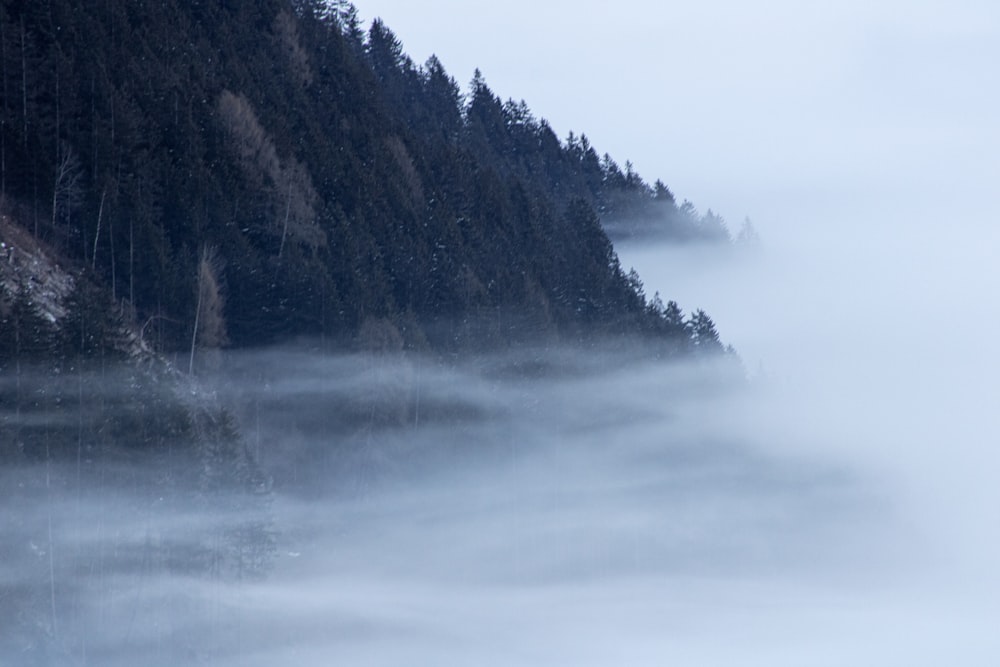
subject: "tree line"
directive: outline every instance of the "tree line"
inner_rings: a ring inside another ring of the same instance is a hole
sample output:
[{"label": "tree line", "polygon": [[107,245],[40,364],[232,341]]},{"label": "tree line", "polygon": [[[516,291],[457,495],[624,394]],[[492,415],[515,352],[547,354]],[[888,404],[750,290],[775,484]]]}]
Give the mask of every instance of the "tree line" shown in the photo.
[{"label": "tree line", "polygon": [[[575,340],[592,335],[651,334],[681,353],[703,347],[692,332],[706,329],[707,314],[682,315],[645,297],[637,278],[620,265],[603,225],[628,217],[660,216],[679,238],[728,234],[720,218],[677,203],[664,183],[646,184],[633,170],[597,153],[583,134],[562,140],[522,102],[500,101],[477,70],[465,92],[435,56],[417,66],[389,27],[377,19],[364,31],[350,3],[309,0],[97,2],[5,0],[0,9],[0,196],[4,210],[101,290],[156,349],[175,351],[220,345],[261,345],[297,335],[364,344],[363,332],[390,326],[408,348],[465,349],[532,339]],[[8,289],[0,305],[4,321],[13,321],[17,295]]]}]

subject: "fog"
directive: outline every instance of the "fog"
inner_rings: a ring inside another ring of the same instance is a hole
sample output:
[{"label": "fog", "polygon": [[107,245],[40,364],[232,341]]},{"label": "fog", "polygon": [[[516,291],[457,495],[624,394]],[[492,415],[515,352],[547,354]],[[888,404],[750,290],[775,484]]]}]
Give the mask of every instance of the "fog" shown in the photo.
[{"label": "fog", "polygon": [[[6,631],[0,643],[2,664],[361,664],[572,664],[783,665],[988,664],[997,653],[996,498],[988,355],[965,348],[925,350],[927,311],[898,294],[890,304],[891,334],[870,320],[882,298],[836,296],[856,280],[816,260],[765,247],[755,256],[721,256],[714,250],[621,247],[622,258],[641,267],[649,288],[662,279],[694,308],[709,299],[728,341],[745,341],[749,383],[707,361],[666,362],[641,345],[532,348],[449,361],[411,355],[322,353],[308,346],[229,354],[212,383],[221,403],[232,406],[249,447],[274,481],[269,494],[164,488],[161,469],[85,462],[84,467],[47,465],[5,470],[0,600]],[[956,386],[971,364],[984,373],[975,385]]]},{"label": "fog", "polygon": [[0,664],[113,665],[400,665],[994,665],[1000,650],[998,387],[1000,318],[995,307],[997,140],[995,120],[996,7],[987,3],[847,3],[806,12],[799,3],[712,3],[657,9],[629,1],[618,13],[586,2],[575,12],[556,2],[526,10],[439,1],[440,12],[473,11],[481,20],[426,21],[428,6],[383,0],[360,9],[383,15],[418,62],[435,50],[460,82],[479,64],[498,95],[523,97],[561,133],[585,130],[598,148],[728,219],[734,228],[748,214],[764,238],[755,252],[643,244],[618,246],[622,264],[638,268],[648,292],[708,311],[742,358],[749,382],[733,382],[708,363],[667,363],[645,349],[539,348],[448,362],[415,356],[367,355],[300,347],[229,354],[213,384],[273,484],[267,495],[163,488],[164,471],[117,463],[5,468],[0,476]]}]

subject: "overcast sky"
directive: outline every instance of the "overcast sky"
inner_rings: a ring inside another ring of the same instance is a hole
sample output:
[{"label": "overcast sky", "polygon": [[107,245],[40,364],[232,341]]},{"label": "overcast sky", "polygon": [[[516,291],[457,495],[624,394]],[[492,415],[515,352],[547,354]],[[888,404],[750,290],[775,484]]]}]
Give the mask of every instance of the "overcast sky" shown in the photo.
[{"label": "overcast sky", "polygon": [[[712,578],[684,579],[694,591],[612,576],[609,597],[575,586],[571,603],[561,607],[557,588],[518,588],[540,594],[513,612],[497,597],[463,609],[455,618],[469,619],[479,655],[483,628],[515,628],[505,646],[533,645],[533,628],[545,628],[537,642],[561,660],[577,650],[582,664],[671,664],[995,665],[1000,593],[997,471],[1000,467],[1000,314],[996,308],[1000,235],[996,190],[1000,180],[1000,4],[993,2],[839,0],[835,2],[708,0],[671,3],[630,0],[511,0],[487,3],[462,0],[358,0],[365,21],[381,15],[419,64],[434,52],[464,87],[478,66],[497,95],[523,99],[563,137],[572,129],[623,164],[628,158],[648,181],[659,178],[702,210],[710,207],[736,226],[749,215],[765,237],[761,255],[736,261],[689,249],[618,247],[625,266],[636,265],[649,290],[709,311],[754,373],[759,363],[768,372],[759,401],[708,402],[693,418],[702,456],[725,455],[724,441],[792,465],[812,455],[838,463],[864,487],[838,535],[821,533],[837,523],[806,501],[823,489],[811,480],[771,505],[744,494],[726,508],[713,503],[710,493],[688,499],[701,514],[687,521],[677,508],[647,497],[623,509],[600,492],[643,477],[632,470],[616,475],[617,456],[596,467],[543,533],[568,524],[600,536],[607,526],[635,526],[640,539],[664,536],[656,527],[636,520],[637,509],[663,511],[667,527],[690,526],[714,538],[752,535],[765,552],[796,553],[792,534],[836,562],[845,578],[828,583],[816,567],[803,580],[786,561],[776,563],[774,580],[729,570],[716,591],[699,587]],[[568,405],[592,414],[585,401],[637,392],[664,421],[622,420],[603,433],[592,425],[554,434],[559,451],[574,452],[591,436],[605,453],[610,442],[641,442],[632,428],[646,429],[656,452],[682,434],[684,409],[642,380],[670,378],[671,370],[628,368],[620,388],[570,383]],[[774,507],[781,517],[802,512],[803,524],[773,535],[759,529],[771,523],[723,524],[759,507]],[[469,545],[485,524],[488,535],[503,535],[474,511],[474,520],[438,542]],[[559,506],[547,495],[542,506],[514,512],[514,524]],[[577,467],[560,463],[544,481],[571,479]],[[540,424],[558,423],[560,407],[539,410]],[[881,545],[896,549],[885,568],[876,565]],[[757,549],[740,543],[737,561],[745,565]],[[689,485],[703,494],[714,489],[709,475]],[[611,609],[611,614],[580,620],[574,612]],[[430,601],[449,599],[435,578]],[[378,543],[372,553],[413,553]],[[648,488],[676,491],[688,487],[669,481]],[[718,489],[751,489],[725,477]],[[496,619],[476,616],[481,609],[499,610]],[[717,470],[741,470],[746,464],[728,462]],[[555,571],[568,571],[572,562],[555,560]],[[858,561],[843,557],[844,548],[857,549]],[[879,525],[864,535],[865,516]],[[880,525],[879,505],[892,517]],[[809,554],[807,570],[823,559]],[[661,471],[683,470],[669,461]]]},{"label": "overcast sky", "polygon": [[547,118],[562,138],[571,130],[586,133],[598,150],[632,162],[648,181],[661,177],[679,197],[722,214],[734,229],[748,215],[764,236],[764,252],[755,265],[714,261],[689,251],[618,247],[625,266],[636,265],[648,287],[678,300],[686,310],[703,306],[715,319],[725,340],[736,346],[752,373],[759,365],[786,385],[785,418],[802,430],[794,441],[826,440],[832,452],[848,453],[907,478],[916,513],[946,516],[933,542],[957,541],[955,573],[975,560],[991,573],[1000,554],[1000,534],[988,508],[1000,502],[995,477],[1000,437],[1000,319],[996,295],[1000,280],[1000,121],[1000,3],[965,0],[801,2],[797,0],[688,2],[512,0],[502,3],[473,3],[454,0],[361,0],[363,18],[384,17],[417,63],[436,52],[454,77],[465,85],[477,65],[497,95],[525,99],[536,115]]},{"label": "overcast sky", "polygon": [[500,4],[454,0],[358,0],[365,23],[381,15],[418,64],[435,52],[452,75],[465,87],[477,65],[499,97],[525,99],[536,115],[547,118],[562,138],[570,131],[585,132],[599,150],[632,162],[649,182],[661,177],[680,199],[689,198],[702,210],[711,207],[736,226],[747,214],[764,230],[786,223],[792,214],[801,223],[806,210],[850,199],[849,207],[876,207],[911,197],[953,210],[958,200],[982,196],[1000,176],[996,115],[1000,92],[1000,5],[994,2],[958,1],[875,2],[855,0],[832,2],[710,0],[678,3],[637,0],[509,0]]},{"label": "overcast sky", "polygon": [[[62,648],[75,634],[95,664],[177,664],[201,658],[213,664],[467,664],[995,666],[1000,610],[1000,447],[1000,314],[996,308],[1000,243],[996,190],[1000,180],[1000,10],[991,2],[834,2],[702,0],[682,4],[570,0],[357,0],[364,21],[382,16],[418,64],[435,52],[463,87],[478,65],[496,95],[524,100],[560,134],[586,132],[595,146],[731,222],[751,216],[765,238],[759,255],[722,257],[702,249],[618,246],[625,266],[636,265],[651,291],[709,311],[752,372],[767,371],[749,392],[709,393],[681,367],[607,359],[551,349],[552,379],[506,373],[538,351],[453,368],[404,359],[382,362],[277,351],[243,358],[245,374],[221,380],[219,393],[255,416],[247,438],[279,472],[272,506],[277,550],[274,574],[260,582],[224,582],[217,573],[254,551],[251,527],[267,533],[272,523],[256,511],[232,531],[215,516],[174,504],[131,482],[121,496],[110,486],[45,504],[26,494],[15,507],[0,583],[24,582],[37,612],[17,617]],[[425,410],[400,432],[372,430],[376,406],[410,392]],[[316,413],[347,396],[347,413],[372,401],[368,428],[334,430]],[[178,576],[172,558],[189,548],[212,567],[212,577]],[[281,473],[297,480],[301,476],[326,482],[330,497],[283,493]],[[33,647],[3,641],[0,648],[23,662]],[[37,486],[52,500],[47,465]]]},{"label": "overcast sky", "polygon": [[547,118],[562,138],[570,131],[586,133],[598,150],[609,153],[621,164],[630,159],[648,182],[661,177],[679,198],[723,215],[733,230],[749,215],[772,251],[768,263],[783,270],[747,275],[730,266],[706,276],[695,270],[676,271],[691,255],[672,259],[619,247],[624,264],[637,266],[650,291],[659,290],[688,309],[705,307],[752,367],[761,362],[789,373],[800,370],[806,361],[789,353],[788,337],[816,341],[818,348],[853,355],[859,340],[877,320],[885,353],[922,357],[933,353],[942,331],[930,332],[920,318],[966,312],[976,325],[963,327],[964,349],[978,350],[1000,335],[1000,322],[984,305],[999,274],[992,266],[1000,248],[996,187],[1000,180],[1000,67],[1000,4],[975,0],[895,2],[830,2],[711,0],[692,2],[521,0],[493,3],[452,0],[359,0],[363,21],[382,16],[418,64],[434,52],[464,88],[478,66],[497,95],[525,100],[537,116]]}]

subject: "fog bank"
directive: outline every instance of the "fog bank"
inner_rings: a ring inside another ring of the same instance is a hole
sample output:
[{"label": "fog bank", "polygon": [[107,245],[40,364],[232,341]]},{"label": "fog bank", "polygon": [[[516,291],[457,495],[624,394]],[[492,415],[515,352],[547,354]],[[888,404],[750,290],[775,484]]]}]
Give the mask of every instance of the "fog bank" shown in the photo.
[{"label": "fog bank", "polygon": [[3,529],[7,553],[0,571],[8,621],[18,632],[0,644],[3,660],[21,664],[180,664],[455,664],[678,664],[682,665],[933,664],[946,656],[971,665],[997,647],[991,635],[994,600],[951,576],[959,542],[942,545],[937,522],[920,514],[907,479],[871,462],[858,445],[836,447],[839,432],[819,432],[797,414],[809,401],[792,401],[780,383],[723,384],[709,362],[666,363],[633,351],[538,349],[450,364],[410,356],[324,355],[299,348],[232,355],[218,384],[219,397],[237,411],[249,444],[275,479],[269,496],[161,495],[123,474],[77,488],[73,468],[8,470],[2,479],[10,508]]}]

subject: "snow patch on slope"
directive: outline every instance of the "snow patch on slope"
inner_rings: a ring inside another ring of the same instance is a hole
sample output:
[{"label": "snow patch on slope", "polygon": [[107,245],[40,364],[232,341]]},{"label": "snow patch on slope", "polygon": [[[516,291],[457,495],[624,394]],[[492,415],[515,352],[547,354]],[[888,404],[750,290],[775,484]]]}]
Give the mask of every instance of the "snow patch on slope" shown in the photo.
[{"label": "snow patch on slope", "polygon": [[0,215],[0,290],[11,298],[23,290],[29,301],[37,312],[55,325],[66,315],[63,303],[74,287],[73,276],[58,265],[53,258],[54,253],[47,250],[27,232],[16,224],[7,215]]}]

